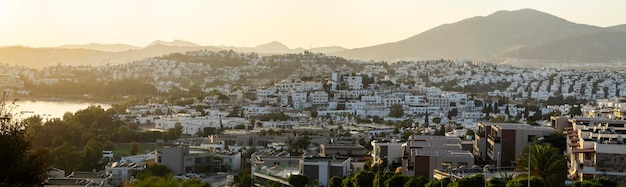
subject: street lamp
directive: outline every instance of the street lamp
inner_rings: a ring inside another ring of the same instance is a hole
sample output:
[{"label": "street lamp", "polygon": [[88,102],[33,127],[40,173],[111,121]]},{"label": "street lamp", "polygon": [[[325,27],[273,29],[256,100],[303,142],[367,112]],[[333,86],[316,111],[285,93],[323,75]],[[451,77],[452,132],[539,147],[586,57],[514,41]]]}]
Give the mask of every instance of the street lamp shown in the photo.
[{"label": "street lamp", "polygon": [[[378,169],[377,173],[378,177],[377,186],[380,187],[381,178],[380,174],[381,174],[380,164],[381,165],[383,164],[383,160],[381,159],[380,154],[378,158],[381,161],[378,164]],[[385,159],[389,156],[383,156],[384,160]]]},{"label": "street lamp", "polygon": [[539,137],[536,141],[531,141],[528,146],[529,147],[528,150],[528,161],[527,159],[528,165],[528,176],[527,181],[528,185],[526,186],[530,187],[530,182],[531,170],[531,166],[530,162],[531,158],[530,159],[531,153],[531,145],[537,143],[535,142],[543,141],[544,138],[543,137]]}]

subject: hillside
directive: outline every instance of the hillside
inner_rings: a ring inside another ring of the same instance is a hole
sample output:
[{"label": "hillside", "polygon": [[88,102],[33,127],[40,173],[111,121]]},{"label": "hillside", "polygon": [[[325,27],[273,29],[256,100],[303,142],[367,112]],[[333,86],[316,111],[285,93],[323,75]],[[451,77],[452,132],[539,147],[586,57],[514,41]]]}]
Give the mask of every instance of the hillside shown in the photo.
[{"label": "hillside", "polygon": [[200,45],[188,41],[178,40],[174,40],[170,42],[168,42],[160,40],[157,40],[147,45],[146,47],[149,47],[157,45],[171,46],[180,47],[200,47]]},{"label": "hillside", "polygon": [[130,50],[119,52],[108,52],[86,49],[70,49],[48,48],[34,48],[18,46],[6,47],[0,47],[0,62],[12,65],[21,65],[34,68],[40,68],[59,64],[72,65],[93,65],[116,64],[126,63],[132,61],[172,53],[206,49],[216,51],[222,49],[211,47],[189,47],[175,46],[156,45],[145,48],[136,50]]},{"label": "hillside", "polygon": [[337,52],[336,55],[346,58],[351,58],[367,60],[390,60],[411,58],[426,59],[438,59],[442,58],[451,59],[461,58],[466,59],[476,59],[491,58],[510,51],[528,46],[540,44],[572,36],[589,33],[602,29],[598,27],[573,23],[558,17],[531,9],[523,9],[514,11],[500,11],[484,17],[474,17],[450,24],[445,24],[426,31],[401,41]]},{"label": "hillside", "polygon": [[108,52],[118,52],[123,51],[140,49],[140,47],[130,45],[126,44],[105,44],[92,43],[88,44],[76,44],[64,45],[56,47],[54,48],[73,49],[88,49],[101,51]]},{"label": "hillside", "polygon": [[614,62],[621,58],[621,61],[626,61],[626,32],[606,30],[583,35],[570,37],[547,43],[531,47],[524,48],[501,55],[504,57],[522,59],[533,59],[550,60],[556,62],[573,62],[584,63],[607,62]]}]

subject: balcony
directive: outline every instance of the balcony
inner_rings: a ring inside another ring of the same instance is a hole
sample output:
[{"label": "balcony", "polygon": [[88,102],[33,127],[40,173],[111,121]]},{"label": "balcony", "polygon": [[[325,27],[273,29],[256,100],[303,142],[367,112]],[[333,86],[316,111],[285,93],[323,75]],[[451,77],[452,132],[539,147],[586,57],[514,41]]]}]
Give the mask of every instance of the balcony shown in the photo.
[{"label": "balcony", "polygon": [[477,132],[475,132],[475,136],[484,137],[485,137],[485,132],[479,131]]},{"label": "balcony", "polygon": [[596,166],[595,162],[592,160],[584,160],[582,161],[583,165],[579,164],[576,165],[576,167],[579,173],[586,174],[599,174],[602,172],[596,171],[595,165]]},{"label": "balcony", "polygon": [[500,137],[495,137],[491,134],[489,134],[488,137],[489,140],[496,143],[500,143]]}]

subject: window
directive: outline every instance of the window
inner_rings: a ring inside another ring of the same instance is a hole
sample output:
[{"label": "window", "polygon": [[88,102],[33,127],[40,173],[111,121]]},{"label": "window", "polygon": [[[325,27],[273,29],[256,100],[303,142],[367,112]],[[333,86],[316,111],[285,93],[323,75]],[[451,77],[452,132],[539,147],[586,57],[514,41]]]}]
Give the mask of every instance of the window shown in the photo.
[{"label": "window", "polygon": [[451,167],[452,167],[452,162],[442,162],[442,166],[441,169],[447,169]]},{"label": "window", "polygon": [[458,167],[462,166],[467,167],[468,165],[468,163],[466,162],[458,162]]}]

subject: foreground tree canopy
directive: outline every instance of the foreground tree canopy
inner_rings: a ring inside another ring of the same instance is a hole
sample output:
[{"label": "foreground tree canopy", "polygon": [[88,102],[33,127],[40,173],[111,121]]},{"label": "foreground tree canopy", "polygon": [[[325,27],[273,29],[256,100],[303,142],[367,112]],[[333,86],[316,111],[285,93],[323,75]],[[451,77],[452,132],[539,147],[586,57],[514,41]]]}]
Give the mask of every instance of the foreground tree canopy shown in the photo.
[{"label": "foreground tree canopy", "polygon": [[519,161],[517,165],[517,170],[523,172],[528,172],[528,163],[530,160],[530,170],[531,176],[539,177],[542,182],[547,186],[563,186],[566,178],[567,170],[567,164],[566,158],[558,149],[553,147],[549,145],[535,144],[531,144],[529,149],[528,147],[524,148],[524,149],[519,157]]},{"label": "foreground tree canopy", "polygon": [[25,134],[26,124],[15,122],[12,118],[11,108],[14,104],[12,102],[7,103],[5,95],[4,97],[0,98],[0,147],[3,149],[0,152],[0,186],[31,186],[41,184],[46,177],[46,172],[48,164],[46,151],[42,149],[31,149],[31,142]]}]

